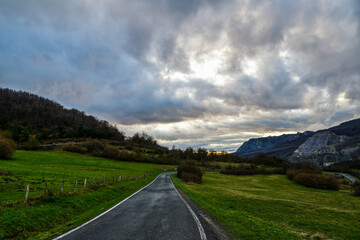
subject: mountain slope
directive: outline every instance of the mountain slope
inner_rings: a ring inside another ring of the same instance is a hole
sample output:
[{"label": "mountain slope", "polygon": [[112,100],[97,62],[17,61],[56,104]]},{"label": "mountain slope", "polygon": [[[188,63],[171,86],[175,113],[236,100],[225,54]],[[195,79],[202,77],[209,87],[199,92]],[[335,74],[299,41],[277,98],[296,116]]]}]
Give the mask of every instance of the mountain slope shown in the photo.
[{"label": "mountain slope", "polygon": [[324,164],[341,161],[359,159],[360,153],[360,119],[355,119],[341,124],[337,126],[315,132],[308,132],[271,137],[252,139],[243,143],[243,144],[234,154],[240,157],[250,157],[262,152],[268,154],[286,158],[293,161],[313,160],[319,163]]},{"label": "mountain slope", "polygon": [[99,120],[92,116],[86,115],[85,113],[75,109],[67,109],[55,102],[45,98],[26,92],[0,88],[0,129],[10,131],[15,141],[22,142],[28,139],[29,135],[36,134],[37,138],[44,139],[83,137],[98,138],[103,138],[120,140],[124,140],[124,134],[115,127],[111,125],[106,121]]},{"label": "mountain slope", "polygon": [[326,130],[321,130],[317,132],[329,131],[334,133],[337,135],[343,135],[351,137],[356,136],[360,136],[360,119],[356,119],[354,120],[348,121],[340,124],[340,125],[333,127],[330,128]]},{"label": "mountain slope", "polygon": [[249,141],[244,142],[242,146],[235,152],[235,155],[242,157],[250,157],[255,155],[261,152],[272,155],[283,157],[287,157],[291,155],[301,144],[305,142],[308,137],[312,136],[313,132],[308,131],[308,132],[293,134],[286,134],[279,136],[272,136],[261,138],[250,139]]}]

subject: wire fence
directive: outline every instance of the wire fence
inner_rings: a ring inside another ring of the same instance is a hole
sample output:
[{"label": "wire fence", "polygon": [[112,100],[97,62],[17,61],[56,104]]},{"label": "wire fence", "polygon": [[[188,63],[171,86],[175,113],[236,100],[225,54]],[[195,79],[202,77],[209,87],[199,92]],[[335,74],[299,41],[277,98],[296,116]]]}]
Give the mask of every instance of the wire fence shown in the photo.
[{"label": "wire fence", "polygon": [[144,179],[156,172],[165,171],[167,169],[155,169],[151,171],[141,175],[134,175],[106,174],[102,177],[79,178],[73,181],[65,180],[59,182],[59,180],[44,179],[41,183],[25,183],[24,203],[29,203],[29,201],[33,199],[37,199],[41,197],[52,196],[56,195],[59,196],[65,196],[70,194],[79,193],[83,193],[90,190],[96,189],[118,183],[123,182],[135,181]]}]

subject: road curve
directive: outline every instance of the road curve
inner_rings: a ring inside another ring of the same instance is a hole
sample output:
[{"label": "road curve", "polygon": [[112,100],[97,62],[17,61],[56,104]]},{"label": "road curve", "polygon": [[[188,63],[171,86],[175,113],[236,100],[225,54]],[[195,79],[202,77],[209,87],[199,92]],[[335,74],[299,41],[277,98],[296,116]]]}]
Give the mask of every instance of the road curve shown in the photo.
[{"label": "road curve", "polygon": [[155,181],[128,199],[119,204],[108,212],[76,229],[56,238],[64,240],[69,239],[75,240],[79,239],[139,239],[202,239],[218,239],[206,225],[204,220],[198,218],[197,210],[189,206],[183,199],[174,187],[170,178],[171,173],[164,173],[159,175]]},{"label": "road curve", "polygon": [[339,174],[343,176],[353,183],[357,182],[358,180],[354,177],[349,174],[345,173],[338,172],[334,172],[334,173]]},{"label": "road curve", "polygon": [[350,182],[355,183],[355,182],[359,182],[356,178],[349,174],[340,172],[325,172],[323,173],[336,174],[341,175],[348,179]]}]

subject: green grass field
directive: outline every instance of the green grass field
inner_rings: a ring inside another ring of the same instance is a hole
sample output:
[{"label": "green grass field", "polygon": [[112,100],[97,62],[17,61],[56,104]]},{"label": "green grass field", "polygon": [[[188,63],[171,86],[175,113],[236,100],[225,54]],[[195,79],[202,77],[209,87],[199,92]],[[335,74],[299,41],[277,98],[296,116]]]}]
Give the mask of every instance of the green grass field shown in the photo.
[{"label": "green grass field", "polygon": [[360,233],[360,198],[349,196],[349,191],[343,190],[339,191],[321,190],[304,187],[296,184],[282,175],[231,176],[215,173],[206,173],[203,177],[203,184],[184,183],[173,175],[174,183],[195,202],[214,217],[220,223],[228,229],[235,238],[248,239],[359,239]]},{"label": "green grass field", "polygon": [[73,192],[75,180],[78,181],[78,190],[83,189],[84,179],[87,178],[87,185],[90,186],[94,182],[100,181],[103,184],[104,175],[106,181],[112,180],[116,176],[122,175],[122,178],[132,176],[140,176],[155,169],[174,168],[174,166],[129,162],[121,162],[103,158],[99,158],[78,154],[63,152],[22,151],[17,151],[12,160],[1,160],[1,164],[0,171],[8,171],[14,174],[14,176],[0,176],[0,206],[8,203],[12,203],[18,201],[24,201],[26,185],[30,183],[30,197],[36,197],[44,193],[45,180],[47,180],[48,189],[56,193],[60,192],[62,183],[64,180],[64,192]]},{"label": "green grass field", "polygon": [[[11,172],[14,176],[0,176],[0,239],[9,238],[22,239],[26,238],[35,239],[48,239],[81,224],[114,205],[134,192],[152,181],[160,171],[155,172],[144,179],[135,180],[103,185],[104,174],[107,181],[116,175],[129,176],[140,176],[159,169],[174,169],[174,166],[129,162],[123,162],[71,153],[59,152],[17,151],[12,160],[0,160],[1,172]],[[24,203],[26,184],[30,184],[30,203]],[[44,179],[48,180],[48,189],[52,190],[53,195],[44,196]],[[59,196],[62,181],[65,181],[64,196]],[[89,179],[87,191],[83,190],[83,182],[85,178]],[[79,181],[77,192],[73,192],[75,179]],[[96,183],[91,187],[92,177]],[[101,181],[101,186],[97,186],[97,180]]]}]

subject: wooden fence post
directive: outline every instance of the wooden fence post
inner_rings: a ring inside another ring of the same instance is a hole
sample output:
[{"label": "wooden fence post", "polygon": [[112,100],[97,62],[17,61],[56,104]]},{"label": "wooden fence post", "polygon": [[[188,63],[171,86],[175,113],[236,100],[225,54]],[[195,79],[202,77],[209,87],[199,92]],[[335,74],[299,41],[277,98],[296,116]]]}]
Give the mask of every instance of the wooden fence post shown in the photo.
[{"label": "wooden fence post", "polygon": [[86,188],[86,183],[87,179],[85,177],[84,184],[84,191]]},{"label": "wooden fence post", "polygon": [[61,192],[62,194],[64,190],[64,181],[62,181]]},{"label": "wooden fence post", "polygon": [[28,183],[25,197],[25,203],[29,202],[28,201],[29,189],[29,187],[30,185]]},{"label": "wooden fence post", "polygon": [[47,187],[47,180],[45,180],[44,194],[45,195],[46,195]]},{"label": "wooden fence post", "polygon": [[77,180],[75,180],[74,188],[74,192],[76,192],[77,182]]}]

